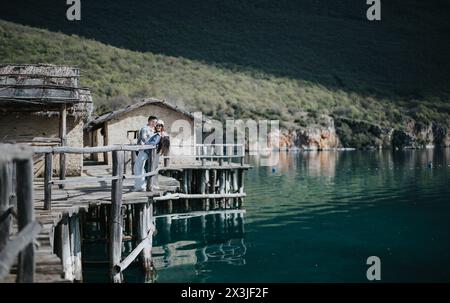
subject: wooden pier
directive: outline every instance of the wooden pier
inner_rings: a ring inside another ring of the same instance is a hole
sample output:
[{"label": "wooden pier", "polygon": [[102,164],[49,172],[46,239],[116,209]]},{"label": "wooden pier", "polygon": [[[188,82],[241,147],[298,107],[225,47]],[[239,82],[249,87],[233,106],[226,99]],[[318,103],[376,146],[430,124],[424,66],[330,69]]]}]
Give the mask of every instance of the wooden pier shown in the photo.
[{"label": "wooden pier", "polygon": [[[123,282],[123,271],[138,258],[145,275],[151,276],[153,271],[152,260],[152,237],[155,230],[155,216],[164,216],[176,219],[189,214],[193,216],[221,212],[243,211],[244,185],[244,171],[250,167],[243,162],[243,150],[229,145],[198,145],[199,149],[192,161],[181,163],[174,161],[176,157],[161,157],[163,165],[159,166],[159,157],[154,146],[135,146],[121,145],[79,148],[65,146],[55,147],[30,147],[5,144],[0,146],[0,282],[83,282],[83,242],[93,240],[84,238],[86,222],[95,222],[101,231],[100,238],[108,242],[110,278],[111,282]],[[65,177],[63,168],[56,176],[53,161],[55,155],[76,154],[90,154],[95,153],[112,153],[112,166],[104,165],[85,166],[83,177]],[[133,166],[136,153],[145,150],[149,153],[147,172],[140,176],[133,175]],[[33,155],[43,154],[45,160],[44,177],[33,180]],[[147,190],[139,192],[132,191],[134,179],[140,177],[147,178]],[[123,240],[133,240],[134,246],[127,255],[123,255]]]}]

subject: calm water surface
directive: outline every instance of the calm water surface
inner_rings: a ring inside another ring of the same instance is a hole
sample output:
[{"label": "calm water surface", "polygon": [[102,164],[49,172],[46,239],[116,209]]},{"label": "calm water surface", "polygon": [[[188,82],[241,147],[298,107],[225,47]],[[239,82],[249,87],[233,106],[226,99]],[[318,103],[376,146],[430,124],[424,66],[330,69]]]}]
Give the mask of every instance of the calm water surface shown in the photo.
[{"label": "calm water surface", "polygon": [[[212,215],[202,219],[173,220],[169,226],[167,220],[157,219],[157,227],[159,232],[154,241],[154,261],[158,271],[157,282],[366,282],[367,256],[378,256],[381,260],[382,281],[420,282],[441,281],[450,281],[450,149],[442,150],[402,151],[292,152],[279,154],[280,159],[277,165],[267,167],[259,166],[259,158],[255,156],[248,159],[255,167],[246,174],[245,190],[248,196],[245,200],[246,215],[242,216],[234,215],[226,216]],[[142,281],[142,276],[136,268],[131,268],[126,275],[127,281]],[[428,165],[429,161],[433,163],[432,169]]]}]

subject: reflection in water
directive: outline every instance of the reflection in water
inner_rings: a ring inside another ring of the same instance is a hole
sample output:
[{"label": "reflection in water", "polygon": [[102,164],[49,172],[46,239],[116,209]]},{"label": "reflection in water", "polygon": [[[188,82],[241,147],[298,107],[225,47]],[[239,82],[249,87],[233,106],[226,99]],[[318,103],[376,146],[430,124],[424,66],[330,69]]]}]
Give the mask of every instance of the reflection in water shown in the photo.
[{"label": "reflection in water", "polygon": [[215,216],[182,220],[158,219],[159,234],[156,240],[155,256],[160,282],[186,281],[201,282],[366,282],[366,260],[368,256],[380,256],[382,263],[382,281],[418,282],[425,281],[450,281],[450,189],[449,185],[450,149],[428,150],[384,151],[297,152],[271,154],[280,161],[274,166],[258,166],[260,162],[258,156],[253,156],[248,159],[254,168],[247,173],[245,183],[247,195],[244,205],[246,209],[245,231],[232,220]]},{"label": "reflection in water", "polygon": [[236,210],[188,218],[173,219],[172,216],[164,216],[156,219],[156,225],[158,232],[155,238],[153,250],[153,262],[158,274],[157,282],[191,281],[204,282],[208,275],[207,265],[213,263],[221,263],[231,266],[240,266],[245,265],[246,246],[244,240],[244,211]]}]

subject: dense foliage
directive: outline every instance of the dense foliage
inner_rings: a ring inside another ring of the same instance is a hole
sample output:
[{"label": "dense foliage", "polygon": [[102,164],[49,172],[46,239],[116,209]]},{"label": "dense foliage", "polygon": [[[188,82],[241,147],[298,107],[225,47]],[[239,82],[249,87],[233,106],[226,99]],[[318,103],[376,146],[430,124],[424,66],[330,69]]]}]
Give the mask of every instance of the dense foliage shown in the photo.
[{"label": "dense foliage", "polygon": [[[78,23],[65,20],[65,5],[51,0],[42,0],[38,6],[28,0],[18,0],[1,6],[0,17],[14,22],[0,21],[0,62],[70,64],[82,67],[82,84],[92,88],[98,113],[128,104],[139,98],[151,96],[165,99],[220,119],[228,117],[280,119],[285,127],[293,128],[310,123],[303,120],[305,110],[310,113],[309,118],[321,113],[367,121],[383,126],[402,126],[408,117],[424,123],[434,120],[450,126],[450,41],[449,3],[443,0],[426,2],[417,0],[408,1],[406,6],[399,0],[383,2],[382,22],[376,23],[365,20],[366,1],[283,1],[258,0],[254,1],[177,1],[171,0],[135,1],[82,1],[82,20]],[[16,23],[26,24],[34,27],[23,26]]]}]

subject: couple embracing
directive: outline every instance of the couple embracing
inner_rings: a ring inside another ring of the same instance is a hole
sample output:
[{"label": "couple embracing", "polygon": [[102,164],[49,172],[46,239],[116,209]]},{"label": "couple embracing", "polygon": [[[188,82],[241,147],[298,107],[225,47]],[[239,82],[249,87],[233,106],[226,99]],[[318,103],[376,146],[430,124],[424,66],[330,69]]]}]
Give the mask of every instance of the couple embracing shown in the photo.
[{"label": "couple embracing", "polygon": [[[141,128],[138,133],[137,144],[140,145],[150,145],[154,146],[157,150],[157,157],[152,161],[159,161],[159,155],[167,155],[169,150],[170,144],[170,139],[168,135],[164,129],[164,121],[160,120],[155,116],[149,116],[147,125]],[[149,159],[150,150],[141,150],[138,154],[136,161],[134,165],[134,172],[136,176],[144,174],[146,163]],[[134,191],[146,191],[146,184],[145,177],[135,179]]]}]

